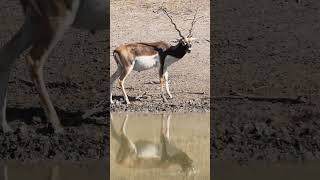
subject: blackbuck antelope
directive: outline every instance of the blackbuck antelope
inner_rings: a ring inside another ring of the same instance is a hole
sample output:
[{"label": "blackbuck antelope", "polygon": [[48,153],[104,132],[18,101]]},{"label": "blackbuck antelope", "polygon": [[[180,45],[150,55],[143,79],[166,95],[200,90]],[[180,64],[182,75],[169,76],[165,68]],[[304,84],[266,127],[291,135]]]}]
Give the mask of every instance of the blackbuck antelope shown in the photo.
[{"label": "blackbuck antelope", "polygon": [[122,45],[116,48],[113,53],[114,58],[117,64],[117,70],[113,74],[110,79],[110,102],[113,103],[112,96],[112,88],[115,80],[119,78],[119,83],[121,88],[124,95],[124,98],[127,104],[131,104],[127,96],[124,86],[124,82],[126,78],[132,70],[138,71],[138,72],[146,70],[157,67],[159,68],[160,83],[161,89],[161,95],[164,101],[167,102],[167,100],[164,94],[164,89],[163,87],[165,83],[167,95],[168,93],[169,98],[172,98],[172,94],[170,93],[168,79],[168,67],[172,64],[176,62],[184,57],[186,53],[190,53],[192,48],[192,42],[197,38],[193,38],[192,35],[193,28],[196,21],[196,17],[197,11],[195,14],[191,24],[191,28],[189,29],[189,33],[186,37],[182,35],[181,31],[177,27],[172,18],[165,9],[162,8],[163,12],[167,15],[180,37],[176,45],[172,46],[167,43],[162,41],[151,43],[147,43],[141,42]]},{"label": "blackbuck antelope", "polygon": [[57,43],[62,37],[65,31],[71,26],[84,29],[93,30],[102,30],[107,28],[107,7],[106,0],[28,0],[20,0],[20,4],[22,5],[24,11],[25,17],[24,23],[22,27],[8,43],[4,47],[0,49],[0,120],[2,124],[2,130],[5,132],[12,131],[6,120],[6,101],[8,81],[11,70],[15,61],[25,50],[30,49],[30,50],[26,56],[26,60],[30,70],[30,75],[39,94],[42,106],[44,108],[47,118],[51,123],[56,133],[62,133],[63,129],[60,122],[54,107],[51,101],[43,79],[43,68],[46,60],[50,53]]},{"label": "blackbuck antelope", "polygon": [[162,116],[162,123],[160,135],[160,144],[145,140],[138,140],[134,142],[131,140],[127,134],[126,129],[128,118],[128,114],[127,114],[122,124],[121,128],[120,133],[116,131],[112,123],[113,119],[111,114],[111,135],[117,142],[120,145],[116,155],[116,162],[124,167],[144,169],[149,169],[153,168],[166,169],[173,165],[179,165],[181,168],[183,173],[188,176],[196,172],[196,169],[192,159],[184,152],[173,144],[170,140],[170,133],[169,135],[170,127],[171,115],[168,115],[166,119]]}]

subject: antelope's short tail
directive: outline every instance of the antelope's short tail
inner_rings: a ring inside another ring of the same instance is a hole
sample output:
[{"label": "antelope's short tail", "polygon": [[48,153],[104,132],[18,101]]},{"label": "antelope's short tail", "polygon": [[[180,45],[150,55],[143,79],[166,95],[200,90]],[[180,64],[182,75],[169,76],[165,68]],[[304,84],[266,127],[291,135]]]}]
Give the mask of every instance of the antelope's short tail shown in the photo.
[{"label": "antelope's short tail", "polygon": [[118,50],[114,50],[113,52],[113,56],[118,66],[124,67],[123,66],[123,64],[121,62],[121,56],[119,51]]}]

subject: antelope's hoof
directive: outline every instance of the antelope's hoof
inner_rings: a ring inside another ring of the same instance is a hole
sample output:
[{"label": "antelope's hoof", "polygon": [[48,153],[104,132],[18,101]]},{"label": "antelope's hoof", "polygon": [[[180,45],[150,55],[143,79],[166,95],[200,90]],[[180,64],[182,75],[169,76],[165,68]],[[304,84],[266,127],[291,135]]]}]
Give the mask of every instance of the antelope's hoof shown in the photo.
[{"label": "antelope's hoof", "polygon": [[169,95],[169,99],[173,99],[173,96],[171,95]]},{"label": "antelope's hoof", "polygon": [[128,101],[126,101],[126,104],[128,105],[132,104]]}]

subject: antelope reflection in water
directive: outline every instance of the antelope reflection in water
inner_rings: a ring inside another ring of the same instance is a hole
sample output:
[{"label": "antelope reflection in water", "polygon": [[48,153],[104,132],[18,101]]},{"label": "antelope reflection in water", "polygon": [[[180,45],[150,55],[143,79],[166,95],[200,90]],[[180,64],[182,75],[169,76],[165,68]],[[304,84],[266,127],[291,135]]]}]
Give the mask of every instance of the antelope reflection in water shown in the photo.
[{"label": "antelope reflection in water", "polygon": [[112,114],[111,117],[111,136],[118,142],[120,146],[117,152],[116,157],[116,162],[120,165],[131,168],[149,169],[154,168],[166,169],[173,165],[179,165],[181,168],[184,175],[188,176],[196,172],[194,164],[192,159],[183,151],[174,145],[170,140],[169,132],[170,130],[170,126],[171,114],[165,118],[165,115],[162,115],[162,120],[160,134],[160,142],[156,143],[149,141],[141,139],[134,142],[130,139],[126,132],[126,128],[128,120],[128,113],[123,122],[119,134],[115,129],[112,122]]}]

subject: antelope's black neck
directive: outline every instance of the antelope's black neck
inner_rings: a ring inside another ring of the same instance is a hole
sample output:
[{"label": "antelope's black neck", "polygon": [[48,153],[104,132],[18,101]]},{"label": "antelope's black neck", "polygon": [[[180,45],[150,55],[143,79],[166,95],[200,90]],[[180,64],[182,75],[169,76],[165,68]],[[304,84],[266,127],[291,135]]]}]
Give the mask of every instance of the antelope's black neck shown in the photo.
[{"label": "antelope's black neck", "polygon": [[178,43],[177,45],[173,46],[172,46],[168,49],[166,51],[167,55],[169,55],[175,57],[179,59],[183,58],[186,53],[186,50],[189,48],[186,46],[182,45],[182,43]]}]

